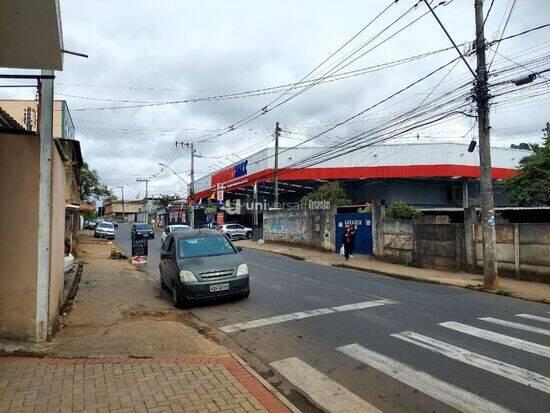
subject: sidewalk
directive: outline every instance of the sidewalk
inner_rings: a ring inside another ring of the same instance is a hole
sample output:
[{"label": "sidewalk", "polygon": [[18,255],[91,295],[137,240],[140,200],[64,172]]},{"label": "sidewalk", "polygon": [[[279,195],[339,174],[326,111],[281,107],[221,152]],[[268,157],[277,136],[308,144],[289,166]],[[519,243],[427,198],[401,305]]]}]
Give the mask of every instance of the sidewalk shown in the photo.
[{"label": "sidewalk", "polygon": [[289,412],[292,406],[255,374],[239,359],[224,348],[202,336],[194,329],[184,324],[184,312],[173,307],[168,299],[163,296],[159,286],[146,274],[136,270],[128,261],[108,259],[111,243],[87,241],[82,242],[84,268],[78,291],[71,310],[52,343],[41,346],[45,358],[29,357],[0,357],[0,412],[65,411],[94,411],[131,412],[136,411],[209,412]]},{"label": "sidewalk", "polygon": [[[338,254],[286,244],[270,242],[259,244],[254,241],[243,240],[235,242],[238,245],[247,248],[279,254],[293,258],[323,265],[335,266],[363,271],[396,278],[453,286],[480,289],[483,283],[483,275],[475,274],[460,272],[449,272],[405,266],[377,260],[369,256],[363,255],[356,255],[348,261]],[[550,284],[516,280],[502,277],[500,281],[500,286],[498,292],[527,300],[546,303],[550,303]]]}]

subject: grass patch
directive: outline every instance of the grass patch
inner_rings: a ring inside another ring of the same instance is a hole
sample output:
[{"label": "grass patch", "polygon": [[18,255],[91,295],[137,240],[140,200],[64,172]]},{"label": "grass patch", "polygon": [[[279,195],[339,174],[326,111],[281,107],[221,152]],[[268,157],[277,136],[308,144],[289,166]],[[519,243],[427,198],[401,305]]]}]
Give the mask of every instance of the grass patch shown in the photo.
[{"label": "grass patch", "polygon": [[508,291],[500,289],[496,291],[495,294],[503,296],[512,296],[512,294]]}]

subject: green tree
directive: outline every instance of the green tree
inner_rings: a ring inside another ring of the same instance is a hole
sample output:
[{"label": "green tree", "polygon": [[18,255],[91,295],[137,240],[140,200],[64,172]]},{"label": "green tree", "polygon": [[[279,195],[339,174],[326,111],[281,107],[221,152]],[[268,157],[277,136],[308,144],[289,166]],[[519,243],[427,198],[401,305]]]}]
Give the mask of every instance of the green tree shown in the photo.
[{"label": "green tree", "polygon": [[518,174],[503,181],[501,185],[507,193],[511,201],[523,206],[538,206],[542,205],[546,206],[550,206],[550,141],[546,140],[542,146],[536,145],[531,145],[532,154],[525,157],[520,160]]},{"label": "green tree", "polygon": [[339,182],[329,182],[322,185],[314,191],[306,195],[301,199],[301,203],[306,205],[312,201],[329,201],[331,205],[343,206],[344,205],[350,205],[351,201],[348,199],[345,191],[342,187]]},{"label": "green tree", "polygon": [[96,170],[90,169],[88,164],[84,162],[80,171],[80,197],[82,201],[91,202],[108,198],[114,197],[112,190],[106,185],[102,183]]},{"label": "green tree", "polygon": [[160,194],[157,200],[155,200],[155,204],[158,208],[159,207],[167,208],[169,204],[173,203],[175,201],[180,199],[179,195],[173,194]]},{"label": "green tree", "polygon": [[386,215],[390,218],[399,219],[412,219],[419,218],[423,213],[417,208],[413,206],[408,205],[405,201],[398,201],[394,203],[387,211]]}]

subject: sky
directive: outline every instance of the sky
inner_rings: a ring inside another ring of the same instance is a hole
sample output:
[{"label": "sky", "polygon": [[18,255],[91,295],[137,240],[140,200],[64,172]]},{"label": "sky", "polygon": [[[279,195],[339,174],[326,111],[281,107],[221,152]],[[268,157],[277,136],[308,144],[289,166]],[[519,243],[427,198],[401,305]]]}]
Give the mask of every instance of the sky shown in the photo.
[{"label": "sky", "polygon": [[[120,184],[125,186],[125,199],[144,197],[145,185],[135,179],[153,177],[149,183],[149,195],[184,192],[185,183],[160,163],[166,163],[184,179],[189,180],[190,154],[186,147],[176,149],[175,142],[194,142],[199,157],[196,162],[196,179],[273,143],[272,136],[277,120],[284,129],[280,146],[291,146],[376,103],[457,56],[456,51],[451,50],[401,65],[315,86],[286,103],[236,130],[219,136],[217,132],[258,111],[280,95],[268,94],[243,98],[115,109],[115,107],[207,97],[270,87],[299,81],[347,41],[392,2],[388,0],[353,1],[303,0],[230,0],[175,1],[119,0],[60,0],[64,43],[66,49],[88,54],[88,59],[65,55],[63,71],[56,73],[55,90],[57,99],[65,99],[68,103],[85,160],[118,195]],[[491,112],[493,146],[508,146],[512,143],[540,141],[550,108],[548,94],[541,94],[529,99],[524,94]],[[348,71],[377,65],[451,46],[450,41],[429,13],[341,71]],[[422,100],[433,87],[442,91],[471,77],[465,64],[459,61],[452,69],[427,79],[356,122],[347,124],[308,144],[322,146],[375,125],[381,118]],[[518,76],[529,73],[527,68],[514,64],[539,59],[539,69],[550,67],[550,27],[503,42],[494,61],[494,68],[515,65]],[[474,0],[455,0],[436,8],[436,12],[460,48],[475,36]],[[505,32],[510,35],[550,22],[550,3],[546,0],[517,0]],[[386,28],[416,2],[411,0],[400,0],[315,73],[321,75],[333,64]],[[471,119],[466,117],[418,132],[418,138],[428,141],[457,141],[467,143],[477,135]],[[499,39],[512,0],[495,0],[485,26],[486,40]],[[376,39],[381,40],[427,12],[425,4],[420,4]],[[1,88],[0,98],[33,98],[31,90]],[[494,49],[489,49],[488,61],[492,60]],[[467,59],[475,69],[475,57]],[[485,14],[491,1],[485,0]]]}]

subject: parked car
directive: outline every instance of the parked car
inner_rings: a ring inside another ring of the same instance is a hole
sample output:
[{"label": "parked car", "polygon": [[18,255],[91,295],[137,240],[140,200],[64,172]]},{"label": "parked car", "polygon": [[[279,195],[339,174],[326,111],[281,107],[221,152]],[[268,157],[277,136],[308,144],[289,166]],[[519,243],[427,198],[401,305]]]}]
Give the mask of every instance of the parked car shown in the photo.
[{"label": "parked car", "polygon": [[253,236],[253,232],[252,228],[245,227],[239,224],[225,224],[217,227],[217,230],[224,234],[231,240],[239,238],[243,238],[251,239]]},{"label": "parked car", "polygon": [[115,237],[115,229],[113,224],[109,222],[101,222],[95,227],[94,236],[95,238],[99,238],[114,239]]},{"label": "parked car", "polygon": [[164,240],[168,234],[175,232],[186,231],[184,230],[189,230],[192,228],[188,225],[183,224],[179,224],[177,225],[170,225],[165,228],[161,235],[161,241],[165,241]]},{"label": "parked car", "polygon": [[107,221],[108,222],[109,222],[113,224],[114,228],[118,228],[118,222],[114,219],[112,218]]},{"label": "parked car", "polygon": [[95,221],[85,221],[84,225],[84,229],[95,229],[96,225],[97,227],[97,222]]},{"label": "parked car", "polygon": [[215,230],[201,229],[170,233],[162,243],[159,267],[160,273],[160,283],[162,288],[170,291],[175,305],[179,307],[186,306],[197,301],[211,298],[230,297],[248,297],[250,291],[248,267],[240,253],[241,247],[235,247],[227,237]]},{"label": "parked car", "polygon": [[132,225],[131,232],[131,237],[132,239],[137,238],[145,238],[154,239],[154,232],[151,224],[145,223],[135,223]]}]

